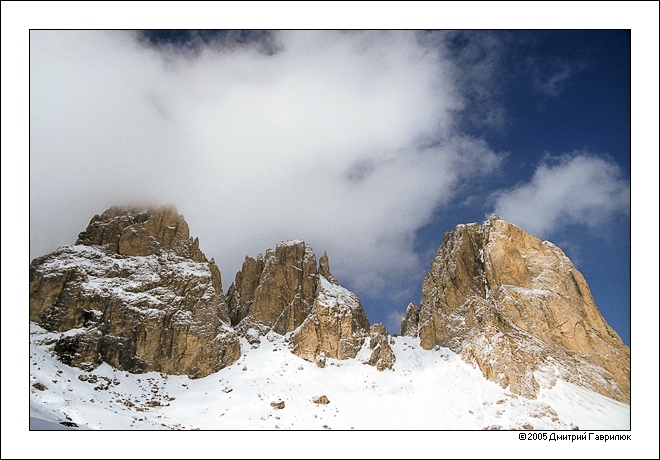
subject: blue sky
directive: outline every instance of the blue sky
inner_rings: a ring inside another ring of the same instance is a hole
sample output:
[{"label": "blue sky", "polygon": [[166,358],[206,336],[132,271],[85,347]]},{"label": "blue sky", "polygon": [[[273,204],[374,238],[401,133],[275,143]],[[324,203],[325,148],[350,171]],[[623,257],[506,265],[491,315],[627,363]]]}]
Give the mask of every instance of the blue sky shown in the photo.
[{"label": "blue sky", "polygon": [[118,31],[31,31],[30,42],[30,259],[73,242],[92,216],[115,204],[172,202],[186,218],[203,251],[218,262],[227,290],[246,255],[255,256],[285,239],[303,239],[313,246],[318,257],[327,249],[332,272],[340,283],[360,296],[370,321],[385,323],[390,333],[398,333],[397,321],[410,301],[421,301],[421,281],[445,233],[460,223],[483,222],[491,212],[562,248],[585,277],[604,318],[630,346],[631,34],[625,30],[563,31],[452,31],[433,31],[162,33]]}]

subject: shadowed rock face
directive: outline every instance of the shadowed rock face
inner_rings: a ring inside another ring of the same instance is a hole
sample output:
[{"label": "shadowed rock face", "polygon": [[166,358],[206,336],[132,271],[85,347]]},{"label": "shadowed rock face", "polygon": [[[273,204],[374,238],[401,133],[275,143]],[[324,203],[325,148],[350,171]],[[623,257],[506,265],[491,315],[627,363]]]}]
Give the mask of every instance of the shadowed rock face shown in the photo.
[{"label": "shadowed rock face", "polygon": [[64,363],[76,366],[97,365],[104,361],[117,368],[133,372],[157,371],[201,377],[214,372],[236,361],[240,355],[240,345],[237,337],[229,326],[229,315],[222,290],[221,275],[214,261],[209,261],[199,249],[198,240],[189,237],[188,225],[172,205],[160,208],[146,209],[114,207],[92,219],[87,229],[79,235],[76,245],[62,247],[50,254],[33,260],[30,266],[30,319],[50,331],[64,333],[55,341],[54,350]]},{"label": "shadowed rock face", "polygon": [[423,284],[419,318],[419,334],[422,347],[426,349],[443,346],[461,354],[465,360],[479,368],[486,377],[519,394],[534,398],[541,385],[551,386],[558,377],[626,403],[630,402],[630,350],[600,314],[584,278],[559,248],[548,242],[543,242],[511,224],[494,216],[482,225],[476,224],[460,225],[453,231],[446,234]]}]

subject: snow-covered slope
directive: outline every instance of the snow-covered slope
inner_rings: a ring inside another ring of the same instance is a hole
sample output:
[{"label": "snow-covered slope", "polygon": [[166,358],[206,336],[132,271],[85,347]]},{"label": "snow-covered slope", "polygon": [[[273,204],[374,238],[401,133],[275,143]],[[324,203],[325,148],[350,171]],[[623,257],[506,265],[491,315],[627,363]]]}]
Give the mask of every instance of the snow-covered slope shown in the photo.
[{"label": "snow-covered slope", "polygon": [[[30,411],[31,429],[50,429],[64,421],[76,424],[78,428],[123,430],[138,429],[208,429],[393,430],[569,429],[630,429],[630,406],[559,380],[552,389],[542,391],[538,399],[530,400],[510,393],[488,380],[449,349],[426,351],[419,346],[419,338],[393,337],[391,346],[396,356],[394,371],[379,372],[374,367],[362,364],[372,352],[366,345],[355,358],[341,361],[329,359],[324,369],[291,354],[285,337],[270,332],[257,347],[241,339],[242,356],[236,363],[214,374],[199,379],[155,373],[132,374],[114,369],[106,364],[88,371],[66,366],[50,355],[48,343],[59,337],[32,323],[30,347]],[[324,394],[329,404],[316,404],[313,399]],[[282,402],[284,407],[279,409],[271,405]]]}]

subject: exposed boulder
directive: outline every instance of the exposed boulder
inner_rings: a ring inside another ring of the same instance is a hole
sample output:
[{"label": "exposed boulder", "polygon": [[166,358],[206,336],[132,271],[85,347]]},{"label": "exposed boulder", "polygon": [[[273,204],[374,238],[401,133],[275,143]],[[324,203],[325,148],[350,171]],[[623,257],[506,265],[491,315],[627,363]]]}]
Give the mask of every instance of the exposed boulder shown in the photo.
[{"label": "exposed boulder", "polygon": [[172,205],[159,208],[142,209],[114,207],[93,218],[85,231],[80,234],[76,245],[62,247],[50,254],[33,260],[30,266],[30,319],[50,331],[63,333],[52,348],[62,361],[73,366],[85,367],[105,362],[119,369],[135,372],[157,371],[201,377],[215,372],[240,358],[240,345],[237,337],[229,325],[229,316],[222,289],[221,274],[214,261],[209,261],[199,249],[198,240],[190,238],[187,223]]},{"label": "exposed boulder", "polygon": [[369,360],[365,363],[376,367],[378,371],[382,371],[386,369],[392,370],[396,358],[389,344],[388,336],[385,328],[382,323],[378,323],[371,326],[370,331],[370,340],[369,347],[373,350]]},{"label": "exposed boulder", "polygon": [[626,403],[630,402],[630,350],[600,314],[584,278],[560,249],[551,243],[530,235],[514,225],[493,216],[482,225],[476,224],[460,225],[446,234],[423,284],[419,320],[419,334],[422,348],[428,349],[441,345],[461,354],[465,360],[479,368],[486,377],[518,394],[534,398],[541,386],[551,386],[557,377]]},{"label": "exposed boulder", "polygon": [[275,408],[276,409],[283,409],[285,406],[285,402],[283,401],[274,401],[270,403],[271,407]]},{"label": "exposed boulder", "polygon": [[323,395],[319,396],[312,398],[312,402],[313,402],[316,404],[322,405],[326,405],[330,402],[326,395]]},{"label": "exposed boulder", "polygon": [[400,334],[401,336],[418,337],[419,333],[419,308],[415,302],[411,302],[408,306],[406,310],[405,317],[401,319],[401,325]]},{"label": "exposed boulder", "polygon": [[369,322],[358,297],[344,288],[328,281],[324,277],[320,277],[318,289],[311,313],[299,328],[295,330],[290,339],[290,346],[294,354],[310,362],[315,362],[321,354],[329,358],[341,359],[354,358],[368,336]]}]

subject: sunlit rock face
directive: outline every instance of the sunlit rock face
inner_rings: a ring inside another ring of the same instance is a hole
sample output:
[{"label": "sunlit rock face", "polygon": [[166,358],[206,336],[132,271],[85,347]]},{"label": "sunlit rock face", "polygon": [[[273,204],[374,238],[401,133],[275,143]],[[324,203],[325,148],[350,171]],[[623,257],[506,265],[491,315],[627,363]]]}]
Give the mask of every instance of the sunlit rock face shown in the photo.
[{"label": "sunlit rock face", "polygon": [[119,369],[135,372],[157,371],[201,377],[215,372],[240,358],[240,342],[229,325],[229,315],[222,289],[221,274],[214,261],[209,261],[200,249],[198,240],[190,237],[187,223],[172,205],[155,208],[114,207],[92,218],[86,230],[80,234],[75,245],[62,247],[50,254],[33,260],[30,266],[30,319],[50,331],[62,333],[52,347],[64,363],[89,368],[105,362]]},{"label": "sunlit rock face", "polygon": [[[480,369],[487,378],[518,394],[530,397],[536,396],[540,387],[552,385],[557,377],[585,387],[622,402],[630,402],[630,350],[603,318],[595,303],[585,279],[561,250],[550,242],[542,241],[494,215],[482,225],[476,224],[459,225],[452,231],[447,233],[423,282],[418,329],[406,325],[406,336],[418,332],[423,348],[446,347],[462,355],[463,359]],[[405,316],[409,324],[414,324],[414,310]]]}]

